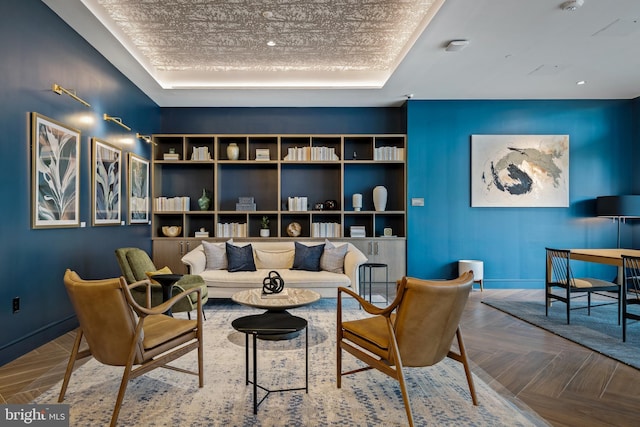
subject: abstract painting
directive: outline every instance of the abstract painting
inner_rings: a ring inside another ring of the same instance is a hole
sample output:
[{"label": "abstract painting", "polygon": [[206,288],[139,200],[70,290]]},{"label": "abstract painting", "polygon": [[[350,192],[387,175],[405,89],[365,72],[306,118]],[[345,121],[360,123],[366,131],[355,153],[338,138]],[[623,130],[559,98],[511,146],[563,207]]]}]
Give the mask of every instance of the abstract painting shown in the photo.
[{"label": "abstract painting", "polygon": [[471,142],[471,207],[569,207],[569,135],[472,135]]},{"label": "abstract painting", "polygon": [[93,171],[92,188],[92,209],[93,213],[92,218],[92,225],[119,225],[121,220],[121,150],[97,138],[93,138],[93,146],[92,167]]},{"label": "abstract painting", "polygon": [[128,198],[129,220],[129,224],[147,224],[149,221],[149,161],[132,153],[129,153],[128,170]]},{"label": "abstract painting", "polygon": [[76,227],[80,226],[79,199],[79,167],[80,145],[80,131],[72,128],[34,112],[31,116],[32,128],[31,138],[32,160],[32,212],[31,216],[32,228]]}]

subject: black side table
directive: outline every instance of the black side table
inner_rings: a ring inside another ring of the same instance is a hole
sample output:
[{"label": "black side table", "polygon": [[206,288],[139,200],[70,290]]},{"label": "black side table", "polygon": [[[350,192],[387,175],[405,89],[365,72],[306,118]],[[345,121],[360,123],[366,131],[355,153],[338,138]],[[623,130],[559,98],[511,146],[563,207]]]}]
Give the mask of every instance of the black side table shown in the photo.
[{"label": "black side table", "polygon": [[[360,295],[366,298],[366,288],[368,284],[369,290],[369,302],[372,303],[372,286],[373,282],[372,277],[372,270],[378,268],[385,268],[385,293],[386,303],[390,302],[389,301],[388,296],[388,268],[387,264],[381,263],[365,263],[360,266]],[[367,271],[368,273],[368,279],[367,276]]]},{"label": "black side table", "polygon": [[[245,334],[245,368],[246,384],[253,384],[253,413],[257,414],[258,406],[268,397],[270,393],[303,390],[308,394],[308,333],[307,322],[305,319],[292,315],[286,311],[272,312],[269,311],[262,314],[245,316],[234,320],[232,323],[234,329]],[[301,387],[284,389],[272,390],[257,384],[257,338],[263,338],[268,339],[272,335],[283,335],[298,332],[305,329],[305,386]],[[253,336],[253,381],[249,381],[249,335]],[[267,393],[258,403],[257,396],[257,389],[259,388]]]},{"label": "black side table", "polygon": [[[158,274],[152,276],[152,279],[158,282],[162,287],[163,298],[163,302],[165,302],[171,298],[172,294],[173,285],[184,276],[181,274]],[[172,316],[172,311],[170,307],[165,313],[167,315]]]}]

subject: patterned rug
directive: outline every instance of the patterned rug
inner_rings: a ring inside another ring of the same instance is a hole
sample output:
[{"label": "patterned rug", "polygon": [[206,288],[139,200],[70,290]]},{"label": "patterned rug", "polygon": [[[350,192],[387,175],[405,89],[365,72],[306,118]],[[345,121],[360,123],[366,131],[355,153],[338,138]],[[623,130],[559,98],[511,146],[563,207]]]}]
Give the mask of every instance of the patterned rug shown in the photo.
[{"label": "patterned rug", "polygon": [[[585,309],[571,310],[571,324],[567,325],[566,320],[566,307],[564,303],[555,302],[549,310],[549,317],[545,316],[544,294],[540,300],[534,301],[500,300],[486,300],[482,302],[517,318],[581,345],[633,367],[640,369],[640,361],[637,356],[640,348],[640,322],[628,321],[627,326],[627,341],[623,343],[621,326],[617,322],[617,305],[608,305],[592,308],[590,317]],[[572,303],[572,307],[585,306],[581,303]]]},{"label": "patterned rug", "polygon": [[[260,311],[221,300],[210,301],[206,306],[205,337],[205,385],[201,390],[197,385],[197,377],[159,368],[129,382],[118,423],[123,426],[390,426],[408,425],[398,382],[375,370],[344,377],[342,389],[336,389],[335,300],[323,299],[312,305],[291,310],[293,314],[307,319],[309,323],[309,393],[298,391],[270,394],[254,415],[252,409],[252,387],[245,385],[245,337],[230,326],[233,319]],[[535,413],[519,409],[513,401],[505,399],[474,375],[480,406],[472,405],[462,365],[448,359],[434,367],[405,370],[416,426],[547,426]],[[70,404],[71,426],[101,426],[109,423],[123,368],[104,366],[92,359],[73,373],[64,403]],[[271,389],[304,387],[304,334],[295,339],[283,341],[258,341],[258,383]],[[191,369],[196,367],[196,356],[194,352],[175,361],[174,365]],[[35,403],[56,403],[59,385],[39,397]],[[365,314],[354,305],[344,312],[346,319],[360,318]],[[344,370],[361,366],[359,361],[344,353]]]}]

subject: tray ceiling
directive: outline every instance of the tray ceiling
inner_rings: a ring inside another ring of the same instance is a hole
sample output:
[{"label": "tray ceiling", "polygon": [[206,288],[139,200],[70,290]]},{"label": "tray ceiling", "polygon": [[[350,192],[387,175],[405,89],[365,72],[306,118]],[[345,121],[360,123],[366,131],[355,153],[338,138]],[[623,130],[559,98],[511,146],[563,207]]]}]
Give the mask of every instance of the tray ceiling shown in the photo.
[{"label": "tray ceiling", "polygon": [[[640,96],[640,0],[584,0],[583,6],[572,12],[563,9],[564,0],[177,0],[42,0],[46,4],[160,106],[192,107],[339,106],[399,106],[412,95],[413,99],[631,99]],[[468,48],[458,52],[446,52],[446,44],[455,39],[469,39]]]}]

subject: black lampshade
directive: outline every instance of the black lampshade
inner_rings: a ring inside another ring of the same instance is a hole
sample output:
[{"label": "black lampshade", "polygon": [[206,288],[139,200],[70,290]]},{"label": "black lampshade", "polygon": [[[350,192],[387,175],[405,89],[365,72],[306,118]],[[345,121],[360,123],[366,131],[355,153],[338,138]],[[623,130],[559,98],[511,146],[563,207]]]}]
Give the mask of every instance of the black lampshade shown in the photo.
[{"label": "black lampshade", "polygon": [[600,217],[620,217],[631,218],[635,217],[640,218],[640,195],[623,195],[619,196],[601,196],[596,198],[596,215]]}]

